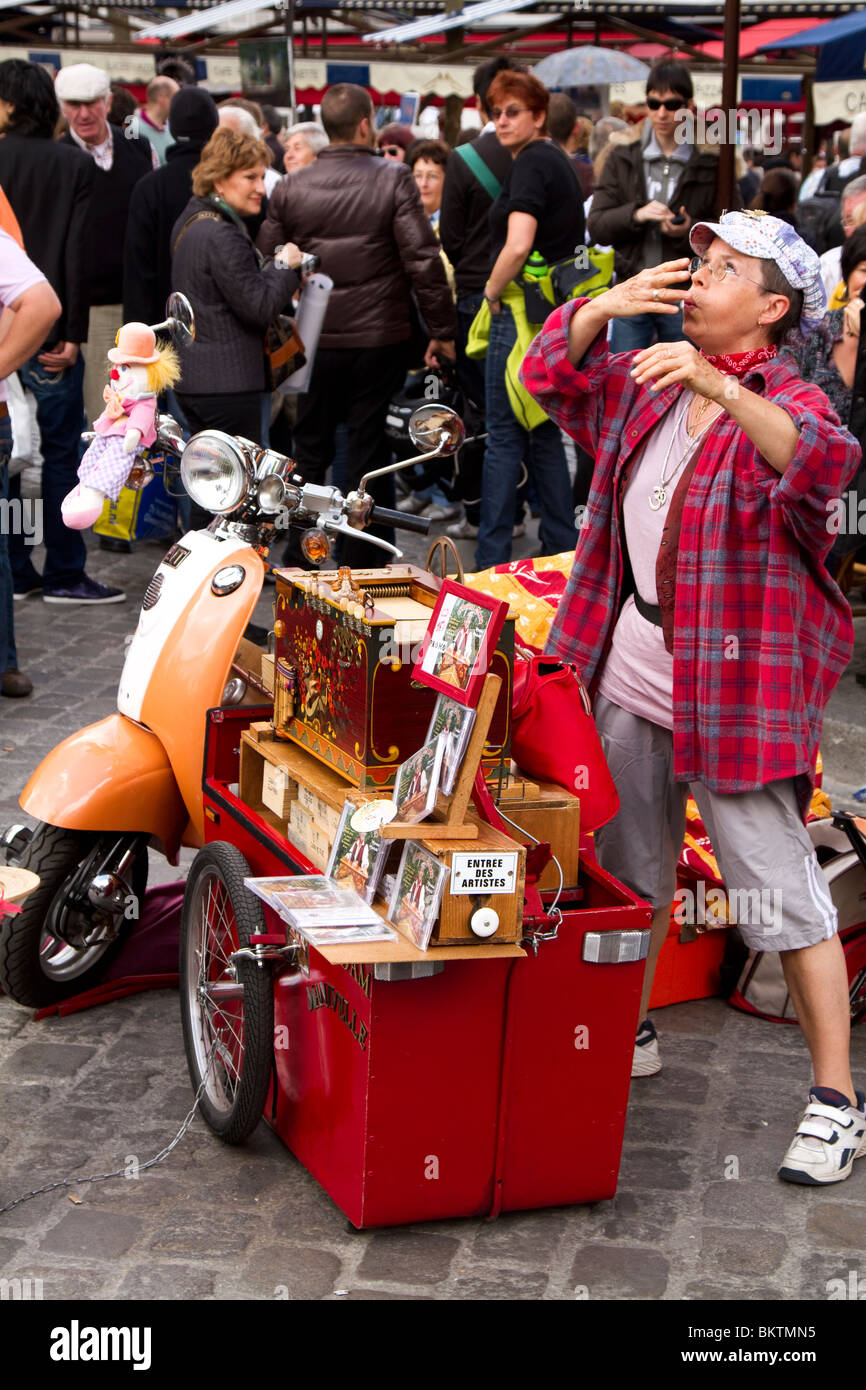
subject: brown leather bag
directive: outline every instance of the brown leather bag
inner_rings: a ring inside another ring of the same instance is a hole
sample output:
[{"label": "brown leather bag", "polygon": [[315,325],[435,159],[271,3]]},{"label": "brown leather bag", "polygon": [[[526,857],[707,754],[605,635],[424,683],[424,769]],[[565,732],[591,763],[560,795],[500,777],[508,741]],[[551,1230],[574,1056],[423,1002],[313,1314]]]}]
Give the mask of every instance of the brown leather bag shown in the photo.
[{"label": "brown leather bag", "polygon": [[266,389],[272,391],[282,384],[290,375],[305,365],[304,345],[298,333],[294,320],[286,315],[281,315],[268,326],[265,333],[264,349]]}]

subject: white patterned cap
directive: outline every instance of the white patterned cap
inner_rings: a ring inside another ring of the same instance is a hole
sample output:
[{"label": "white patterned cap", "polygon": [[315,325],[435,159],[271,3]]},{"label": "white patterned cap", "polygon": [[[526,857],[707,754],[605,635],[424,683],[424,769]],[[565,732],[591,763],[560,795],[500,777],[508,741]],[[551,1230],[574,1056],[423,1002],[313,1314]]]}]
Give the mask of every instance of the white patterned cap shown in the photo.
[{"label": "white patterned cap", "polygon": [[774,261],[792,287],[802,291],[804,296],[802,318],[808,324],[815,324],[826,312],[826,293],[823,283],[818,255],[787,222],[759,210],[724,212],[719,223],[701,222],[695,224],[690,233],[690,246],[699,255],[703,255],[714,237],[718,237],[734,250],[746,255]]}]

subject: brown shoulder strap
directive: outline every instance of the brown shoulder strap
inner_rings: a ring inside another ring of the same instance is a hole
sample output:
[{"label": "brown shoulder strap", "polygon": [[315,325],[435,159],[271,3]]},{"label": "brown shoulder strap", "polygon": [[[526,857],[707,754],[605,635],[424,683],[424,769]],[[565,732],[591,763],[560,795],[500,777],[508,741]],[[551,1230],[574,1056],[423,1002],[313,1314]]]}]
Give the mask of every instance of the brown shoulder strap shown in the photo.
[{"label": "brown shoulder strap", "polygon": [[218,212],[200,211],[190,218],[181,229],[172,247],[172,256],[176,255],[178,247],[183,237],[189,228],[196,222],[203,220],[212,220],[221,222],[225,219]]}]

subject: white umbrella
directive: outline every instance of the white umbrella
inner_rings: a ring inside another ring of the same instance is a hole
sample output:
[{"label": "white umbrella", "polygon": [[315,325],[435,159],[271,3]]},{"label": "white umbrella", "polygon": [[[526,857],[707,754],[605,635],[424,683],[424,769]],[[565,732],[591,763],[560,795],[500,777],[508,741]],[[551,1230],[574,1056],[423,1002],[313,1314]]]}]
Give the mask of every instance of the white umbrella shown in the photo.
[{"label": "white umbrella", "polygon": [[651,70],[648,65],[628,55],[615,50],[592,46],[578,46],[547,56],[532,69],[534,75],[548,87],[602,86],[617,83],[645,79]]}]

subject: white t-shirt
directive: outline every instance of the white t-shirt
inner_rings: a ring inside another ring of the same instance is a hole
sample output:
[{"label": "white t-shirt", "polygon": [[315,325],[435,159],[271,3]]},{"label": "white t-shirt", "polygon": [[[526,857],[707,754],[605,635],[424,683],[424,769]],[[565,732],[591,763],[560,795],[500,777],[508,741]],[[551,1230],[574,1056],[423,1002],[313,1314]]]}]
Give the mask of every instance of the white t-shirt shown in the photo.
[{"label": "white t-shirt", "polygon": [[842,278],[841,267],[842,246],[832,248],[820,256],[820,271],[825,290],[829,301],[836,287]]},{"label": "white t-shirt", "polygon": [[[623,522],[636,590],[647,604],[657,605],[656,562],[672,498],[683,472],[703,438],[704,431],[694,439],[686,433],[686,418],[694,394],[688,389],[647,438],[634,467],[623,500]],[[673,726],[673,657],[666,649],[662,629],[643,617],[630,596],[621,610],[599,683],[599,694],[630,712],[670,730]],[[665,503],[654,510],[650,505],[650,496],[665,476]]]},{"label": "white t-shirt", "polygon": [[[0,229],[0,304],[4,308],[15,302],[21,294],[38,283],[45,281],[45,277],[35,264],[29,259],[12,236]],[[5,381],[0,381],[0,401],[5,401],[7,397]]]}]

